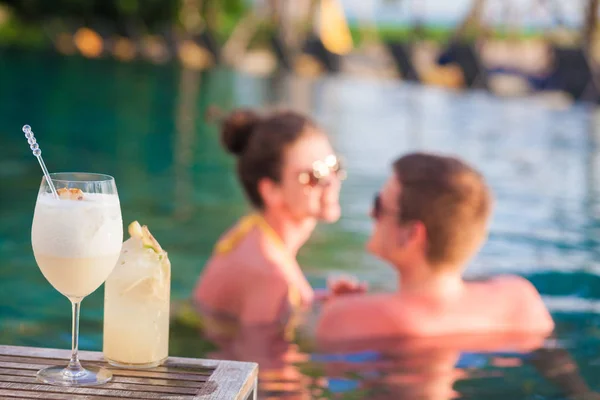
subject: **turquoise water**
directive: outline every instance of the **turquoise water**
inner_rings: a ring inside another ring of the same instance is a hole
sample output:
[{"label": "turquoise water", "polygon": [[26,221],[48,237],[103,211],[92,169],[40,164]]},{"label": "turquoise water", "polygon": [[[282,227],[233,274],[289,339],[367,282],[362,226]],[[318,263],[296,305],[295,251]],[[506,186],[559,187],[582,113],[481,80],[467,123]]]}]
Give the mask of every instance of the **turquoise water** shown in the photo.
[{"label": "turquoise water", "polygon": [[[593,111],[581,106],[555,111],[536,99],[503,100],[478,92],[463,94],[397,83],[333,77],[312,81],[286,76],[257,78],[226,70],[198,73],[142,64],[120,64],[105,60],[95,61],[39,54],[5,52],[0,58],[0,343],[7,344],[69,348],[70,344],[70,308],[68,302],[47,283],[35,264],[30,245],[30,228],[40,177],[39,167],[28,149],[20,128],[26,122],[33,127],[50,171],[98,171],[116,176],[125,223],[136,219],[149,226],[170,255],[173,266],[172,287],[174,300],[187,298],[217,237],[247,209],[233,171],[233,161],[220,149],[217,129],[203,120],[204,111],[213,103],[226,110],[239,105],[259,106],[285,104],[314,115],[330,133],[333,143],[346,160],[349,176],[342,191],[343,217],[337,225],[321,226],[299,257],[313,285],[322,287],[329,271],[346,270],[369,282],[374,290],[393,290],[395,276],[386,266],[364,253],[363,244],[369,233],[370,222],[367,214],[373,194],[387,177],[391,160],[404,152],[420,149],[457,153],[484,171],[496,195],[497,203],[489,241],[467,271],[469,277],[501,273],[519,273],[530,279],[541,291],[556,320],[558,338],[576,360],[584,377],[598,390],[594,377],[600,373],[600,257],[600,177],[597,172],[600,160],[597,142],[598,126]],[[101,350],[102,289],[82,302],[81,348]],[[205,356],[206,346],[193,331],[175,325],[171,335],[172,355]],[[552,390],[540,381],[527,395],[551,396]],[[513,368],[516,378],[524,371]]]}]

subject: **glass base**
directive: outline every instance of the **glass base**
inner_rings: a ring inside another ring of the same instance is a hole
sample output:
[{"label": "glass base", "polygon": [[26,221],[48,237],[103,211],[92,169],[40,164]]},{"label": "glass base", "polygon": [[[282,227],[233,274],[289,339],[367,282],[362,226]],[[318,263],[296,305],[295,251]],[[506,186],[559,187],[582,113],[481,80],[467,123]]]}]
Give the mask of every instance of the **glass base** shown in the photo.
[{"label": "glass base", "polygon": [[109,359],[109,358],[105,357],[105,360],[112,366],[120,368],[129,369],[145,369],[154,368],[159,366],[164,363],[168,357],[166,357],[160,360],[148,363],[142,364],[129,364]]},{"label": "glass base", "polygon": [[105,384],[112,379],[112,373],[107,369],[99,367],[94,367],[84,368],[79,371],[73,371],[62,366],[51,366],[38,371],[37,375],[37,379],[44,383],[57,386],[70,386],[74,387],[83,386],[92,386]]}]

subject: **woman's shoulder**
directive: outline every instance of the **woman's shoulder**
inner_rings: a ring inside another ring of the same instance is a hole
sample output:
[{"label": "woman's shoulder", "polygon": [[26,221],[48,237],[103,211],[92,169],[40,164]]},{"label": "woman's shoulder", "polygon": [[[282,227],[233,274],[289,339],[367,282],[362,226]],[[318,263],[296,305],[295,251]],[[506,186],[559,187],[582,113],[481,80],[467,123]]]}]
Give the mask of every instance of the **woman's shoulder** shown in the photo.
[{"label": "woman's shoulder", "polygon": [[213,254],[206,264],[206,269],[210,269],[217,273],[223,273],[230,276],[233,274],[246,279],[256,279],[267,278],[285,280],[285,276],[281,272],[283,263],[290,262],[275,251],[266,247],[260,246],[257,238],[247,237],[240,245],[230,252],[223,254]]}]

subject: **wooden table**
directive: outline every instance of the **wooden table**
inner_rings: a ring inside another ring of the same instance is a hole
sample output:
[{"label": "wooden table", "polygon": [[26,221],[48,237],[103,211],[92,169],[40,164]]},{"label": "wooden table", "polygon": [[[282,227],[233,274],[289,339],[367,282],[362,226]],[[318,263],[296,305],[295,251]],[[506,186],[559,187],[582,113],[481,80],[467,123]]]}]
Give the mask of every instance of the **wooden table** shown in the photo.
[{"label": "wooden table", "polygon": [[220,361],[170,357],[162,366],[145,370],[111,368],[104,360],[102,353],[82,351],[79,354],[83,366],[94,364],[109,368],[113,374],[112,381],[102,386],[77,388],[52,386],[37,381],[36,374],[38,370],[49,365],[66,365],[70,356],[70,351],[51,349],[8,346],[0,346],[0,399],[86,400],[141,399],[189,400],[196,399],[242,400],[256,399],[258,367],[255,363]]}]

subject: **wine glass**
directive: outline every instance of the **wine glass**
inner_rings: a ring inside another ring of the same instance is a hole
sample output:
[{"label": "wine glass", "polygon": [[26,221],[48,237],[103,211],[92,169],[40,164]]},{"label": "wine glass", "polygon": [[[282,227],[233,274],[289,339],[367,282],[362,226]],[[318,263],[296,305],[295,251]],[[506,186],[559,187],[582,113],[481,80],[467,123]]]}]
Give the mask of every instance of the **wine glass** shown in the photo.
[{"label": "wine glass", "polygon": [[57,193],[52,192],[52,187],[44,176],[37,198],[32,227],[32,245],[35,258],[42,273],[54,288],[69,299],[72,304],[72,355],[67,367],[53,366],[40,370],[37,374],[38,380],[48,384],[64,386],[88,386],[102,384],[110,381],[112,375],[107,369],[95,367],[83,368],[78,360],[78,338],[80,305],[84,297],[95,291],[108,277],[115,266],[120,254],[123,237],[123,231],[120,205],[114,178],[107,175],[88,173],[54,173],[49,176]]}]

